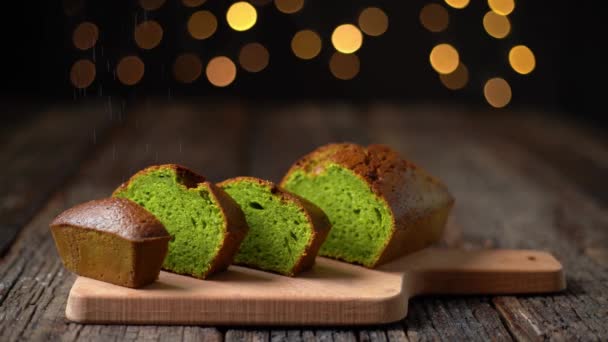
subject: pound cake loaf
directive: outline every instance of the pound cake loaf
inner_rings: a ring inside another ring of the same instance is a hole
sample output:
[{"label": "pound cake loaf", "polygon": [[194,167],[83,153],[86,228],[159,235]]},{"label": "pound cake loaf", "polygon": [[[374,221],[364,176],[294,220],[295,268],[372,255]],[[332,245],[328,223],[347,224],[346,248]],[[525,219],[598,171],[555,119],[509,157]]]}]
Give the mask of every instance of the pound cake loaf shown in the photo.
[{"label": "pound cake loaf", "polygon": [[239,205],[243,211],[250,229],[235,258],[235,263],[251,267],[274,272],[289,276],[293,276],[304,270],[308,269],[313,265],[319,249],[330,229],[329,220],[322,210],[307,200],[283,190],[271,182],[253,177],[237,177],[223,182],[219,184]]},{"label": "pound cake loaf", "polygon": [[225,192],[195,173],[184,167],[172,164],[149,167],[137,173],[114,191],[114,197],[131,199],[155,215],[165,227],[171,236],[168,253],[162,268],[175,273],[188,275],[203,279],[212,273],[224,270],[232,263],[233,258],[248,230],[244,215],[236,203]]},{"label": "pound cake loaf", "polygon": [[364,147],[355,144],[343,143],[323,146],[305,156],[294,164],[282,180],[282,187],[309,200],[321,208],[329,218],[332,228],[319,254],[324,256],[373,267],[401,256],[421,249],[439,240],[454,200],[445,185],[422,169],[400,157],[397,152],[384,145],[372,145]]},{"label": "pound cake loaf", "polygon": [[157,278],[167,251],[170,236],[161,223],[151,214],[129,199],[109,198],[84,203],[67,210],[54,219],[50,225],[52,234],[59,254],[66,268],[79,275],[127,287],[138,288],[154,282]]}]

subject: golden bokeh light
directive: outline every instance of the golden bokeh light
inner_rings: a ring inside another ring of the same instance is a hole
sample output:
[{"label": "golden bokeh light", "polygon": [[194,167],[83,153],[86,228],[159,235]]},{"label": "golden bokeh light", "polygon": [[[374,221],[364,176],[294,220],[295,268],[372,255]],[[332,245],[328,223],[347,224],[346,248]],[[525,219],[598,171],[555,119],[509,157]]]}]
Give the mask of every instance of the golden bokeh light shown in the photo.
[{"label": "golden bokeh light", "polygon": [[511,66],[517,73],[524,74],[528,74],[532,72],[535,68],[536,64],[535,57],[533,53],[527,46],[523,45],[519,45],[512,48],[509,53],[509,62]]},{"label": "golden bokeh light", "polygon": [[223,56],[219,56],[210,60],[206,68],[206,75],[210,83],[218,87],[225,87],[231,84],[235,80],[236,76],[236,67],[233,61],[227,57]]},{"label": "golden bokeh light", "polygon": [[206,2],[206,0],[182,0],[183,5],[187,7],[196,7],[200,6]]},{"label": "golden bokeh light", "polygon": [[135,29],[134,34],[134,38],[136,43],[140,48],[148,50],[154,48],[159,45],[162,39],[163,35],[163,30],[159,23],[153,20],[148,20],[139,24]]},{"label": "golden bokeh light", "polygon": [[340,52],[347,54],[356,52],[362,46],[363,38],[361,31],[355,26],[351,24],[342,24],[337,27],[333,32],[331,38],[332,43],[335,49]]},{"label": "golden bokeh light", "polygon": [[295,13],[299,11],[303,8],[304,4],[304,0],[274,0],[274,3],[276,7],[279,11],[287,14],[291,14]]},{"label": "golden bokeh light", "polygon": [[498,14],[505,16],[508,15],[514,11],[515,5],[514,0],[488,0],[488,4],[491,9]]},{"label": "golden bokeh light", "polygon": [[83,22],[77,26],[73,33],[72,38],[73,43],[75,47],[81,50],[86,50],[94,47],[98,39],[99,35],[99,30],[97,26],[93,23],[89,22]]},{"label": "golden bokeh light", "polygon": [[488,11],[483,18],[483,25],[486,32],[491,36],[498,39],[501,39],[505,37],[510,33],[511,27],[509,19],[505,16],[498,14],[493,11]]},{"label": "golden bokeh light", "polygon": [[446,3],[450,6],[457,9],[462,9],[469,5],[470,0],[445,0]]},{"label": "golden bokeh light", "polygon": [[249,43],[243,46],[240,51],[239,56],[239,64],[246,70],[250,72],[259,72],[266,68],[269,62],[269,53],[267,49],[260,43],[255,42],[253,43]]},{"label": "golden bokeh light", "polygon": [[338,52],[334,52],[330,59],[329,66],[331,73],[337,78],[343,80],[348,80],[352,79],[359,73],[360,67],[360,62],[358,57],[354,54],[345,54]]},{"label": "golden bokeh light", "polygon": [[243,1],[234,3],[230,6],[227,12],[226,17],[228,23],[231,28],[237,31],[245,31],[249,29],[254,26],[257,20],[257,12],[254,6],[247,2]]},{"label": "golden bokeh light", "polygon": [[196,39],[201,40],[211,37],[215,32],[218,25],[217,20],[214,14],[205,10],[193,12],[188,21],[187,26],[188,31],[192,37]]},{"label": "golden bokeh light", "polygon": [[444,43],[435,46],[432,50],[429,57],[432,66],[438,73],[443,74],[449,74],[455,71],[459,64],[459,53],[454,47],[449,44]]},{"label": "golden bokeh light", "polygon": [[361,30],[365,33],[370,36],[379,36],[383,34],[387,31],[389,23],[388,17],[384,11],[379,8],[375,7],[370,7],[363,10],[359,16],[358,20],[358,24]]},{"label": "golden bokeh light", "polygon": [[173,67],[173,73],[176,80],[183,83],[191,83],[198,79],[202,72],[202,63],[200,58],[196,54],[190,53],[185,53],[178,56],[175,61]]},{"label": "golden bokeh light", "polygon": [[422,8],[420,12],[419,19],[422,25],[428,30],[432,32],[439,32],[443,31],[448,27],[449,21],[449,15],[447,10],[442,6],[435,3],[431,3],[426,5]]},{"label": "golden bokeh light", "polygon": [[116,75],[120,82],[126,85],[134,85],[138,83],[143,77],[145,69],[144,63],[139,57],[135,56],[126,56],[120,60],[116,68]]},{"label": "golden bokeh light", "polygon": [[156,10],[160,8],[165,2],[165,0],[139,0],[139,3],[142,8],[148,11]]},{"label": "golden bokeh light", "polygon": [[469,73],[467,67],[461,62],[456,69],[452,73],[446,74],[439,74],[440,82],[447,88],[453,90],[458,90],[464,88],[467,84],[469,80]]},{"label": "golden bokeh light", "polygon": [[505,107],[511,100],[512,94],[510,85],[504,79],[497,77],[498,78],[493,78],[487,81],[484,86],[484,95],[487,101],[492,107],[499,108]]},{"label": "golden bokeh light", "polygon": [[299,58],[307,60],[311,59],[315,57],[320,53],[322,46],[321,38],[315,31],[309,30],[301,30],[294,35],[291,42],[291,48],[294,54]]},{"label": "golden bokeh light", "polygon": [[70,73],[70,79],[72,84],[77,88],[81,89],[86,88],[92,84],[95,79],[96,75],[96,68],[94,63],[89,60],[82,59],[75,62],[71,68]]}]

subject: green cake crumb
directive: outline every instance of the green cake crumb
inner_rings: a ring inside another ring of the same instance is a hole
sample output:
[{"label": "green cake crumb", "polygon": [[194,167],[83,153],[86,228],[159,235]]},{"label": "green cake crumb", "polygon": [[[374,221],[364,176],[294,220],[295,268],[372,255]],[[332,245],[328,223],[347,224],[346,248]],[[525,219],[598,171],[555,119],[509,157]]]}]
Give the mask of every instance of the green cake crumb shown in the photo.
[{"label": "green cake crumb", "polygon": [[187,187],[172,168],[156,168],[135,177],[124,187],[119,188],[114,194],[115,197],[127,198],[137,203],[156,216],[166,228],[172,238],[169,244],[168,254],[163,265],[164,269],[181,274],[188,274],[197,277],[204,277],[218,253],[222,245],[225,232],[224,218],[217,202],[205,184],[197,184],[192,187]]},{"label": "green cake crumb", "polygon": [[243,211],[250,230],[235,257],[235,263],[292,276],[294,269],[311,243],[313,236],[311,225],[303,208],[292,201],[288,200],[274,191],[271,183],[248,177],[241,177],[218,184],[237,202]]},{"label": "green cake crumb", "polygon": [[388,205],[384,201],[374,194],[366,182],[349,169],[336,164],[326,164],[321,172],[307,173],[302,170],[297,170],[291,173],[282,184],[286,189],[303,197],[319,206],[327,214],[332,226],[328,236],[319,253],[321,255],[361,264],[369,267],[373,266],[380,257],[388,240],[391,236],[393,217]]}]

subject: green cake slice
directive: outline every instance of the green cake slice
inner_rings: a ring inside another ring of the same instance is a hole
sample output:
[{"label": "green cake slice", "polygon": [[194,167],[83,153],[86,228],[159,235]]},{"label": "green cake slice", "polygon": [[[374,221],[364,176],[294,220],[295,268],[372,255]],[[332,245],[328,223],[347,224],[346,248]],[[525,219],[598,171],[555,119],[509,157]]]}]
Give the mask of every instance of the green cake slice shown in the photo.
[{"label": "green cake slice", "polygon": [[281,184],[284,188],[309,200],[321,208],[329,218],[332,228],[319,254],[370,267],[374,267],[395,258],[421,249],[440,239],[448,216],[454,202],[445,185],[412,163],[403,159],[389,147],[381,145],[371,145],[366,148],[355,144],[328,144],[305,156],[294,164],[285,176]]},{"label": "green cake slice", "polygon": [[226,269],[232,263],[233,258],[248,230],[244,216],[237,204],[223,191],[197,174],[184,167],[172,164],[149,167],[139,172],[114,191],[113,197],[127,198],[139,204],[153,214],[165,227],[171,236],[168,252],[163,264],[163,269],[176,273],[188,275],[203,279],[213,273]]},{"label": "green cake slice", "polygon": [[325,239],[330,228],[329,222],[325,214],[318,207],[306,200],[283,190],[271,182],[251,177],[237,177],[223,182],[219,184],[239,205],[243,211],[250,230],[235,257],[235,263],[291,276],[309,268],[314,264],[315,258],[321,245]]}]

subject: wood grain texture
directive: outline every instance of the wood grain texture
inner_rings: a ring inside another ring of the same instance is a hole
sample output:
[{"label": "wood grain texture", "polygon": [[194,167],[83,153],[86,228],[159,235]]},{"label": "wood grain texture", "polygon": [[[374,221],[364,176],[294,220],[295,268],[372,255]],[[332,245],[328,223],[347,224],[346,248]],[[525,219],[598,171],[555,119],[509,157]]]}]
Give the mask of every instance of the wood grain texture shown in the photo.
[{"label": "wood grain texture", "polygon": [[3,142],[0,146],[0,165],[3,165],[0,180],[0,248],[0,256],[4,255],[7,250],[22,227],[41,209],[52,194],[56,190],[78,171],[82,162],[88,157],[92,148],[105,137],[114,123],[106,114],[103,109],[95,108],[83,116],[79,109],[54,108],[50,109],[38,109],[27,121],[20,123],[8,123],[2,135]]},{"label": "wood grain texture", "polygon": [[[608,269],[602,261],[607,239],[605,192],[606,139],[548,112],[505,112],[502,118],[493,113],[426,105],[422,106],[374,104],[370,106],[335,104],[248,105],[246,112],[234,104],[217,106],[208,104],[164,106],[150,101],[135,109],[128,106],[121,122],[118,110],[107,114],[122,126],[108,139],[100,139],[76,178],[50,201],[33,211],[18,240],[0,262],[0,335],[3,340],[155,340],[199,338],[228,339],[237,331],[247,338],[254,336],[267,340],[285,335],[294,340],[352,341],[394,336],[409,340],[504,340],[534,338],[545,340],[608,340],[605,321],[608,314]],[[564,294],[547,296],[463,297],[422,297],[411,300],[408,318],[396,325],[376,328],[307,329],[281,328],[220,329],[197,327],[117,326],[86,326],[64,322],[66,296],[75,278],[63,271],[47,235],[47,224],[54,215],[75,203],[102,196],[137,168],[157,160],[180,161],[215,180],[244,173],[277,180],[295,158],[320,144],[344,140],[362,143],[381,142],[390,144],[446,181],[457,197],[457,203],[447,231],[456,232],[446,243],[451,246],[467,248],[526,248],[548,250],[557,256],[568,272],[568,289]],[[1,151],[38,119],[31,115],[0,138]],[[33,173],[42,163],[29,163],[22,168],[24,173]],[[100,109],[92,106],[80,114]],[[561,156],[562,151],[576,156]]]},{"label": "wood grain texture", "polygon": [[547,293],[561,291],[565,288],[565,280],[561,264],[549,254],[537,251],[495,250],[469,251],[429,248],[374,269],[370,269],[320,257],[313,268],[297,277],[288,277],[233,265],[228,270],[205,281],[161,271],[158,281],[142,289],[127,288],[80,276],[72,288],[67,302],[66,315],[69,320],[82,323],[121,324],[194,324],[219,325],[356,325],[393,323],[406,317],[409,298],[420,295],[520,294]]}]

